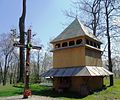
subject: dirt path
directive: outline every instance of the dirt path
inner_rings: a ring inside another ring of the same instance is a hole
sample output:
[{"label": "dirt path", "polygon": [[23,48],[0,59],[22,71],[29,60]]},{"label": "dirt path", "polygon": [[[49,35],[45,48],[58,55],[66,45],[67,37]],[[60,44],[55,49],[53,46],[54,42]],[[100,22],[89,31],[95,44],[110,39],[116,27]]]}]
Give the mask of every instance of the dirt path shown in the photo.
[{"label": "dirt path", "polygon": [[0,97],[0,100],[61,100],[57,98],[48,97],[42,96],[38,96],[34,95],[30,97],[27,99],[22,99],[23,96],[21,95],[17,96],[13,96],[9,97]]}]

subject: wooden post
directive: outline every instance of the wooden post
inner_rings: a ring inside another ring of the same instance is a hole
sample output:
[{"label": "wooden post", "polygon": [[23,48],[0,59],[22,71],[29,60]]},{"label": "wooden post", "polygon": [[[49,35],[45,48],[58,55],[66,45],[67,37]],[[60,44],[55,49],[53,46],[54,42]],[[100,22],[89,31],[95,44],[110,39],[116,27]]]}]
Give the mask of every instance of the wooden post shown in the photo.
[{"label": "wooden post", "polygon": [[32,93],[29,87],[29,82],[30,68],[30,50],[32,49],[36,49],[40,50],[42,48],[38,46],[32,46],[31,41],[31,30],[29,29],[27,33],[27,45],[23,45],[18,43],[16,44],[17,43],[12,44],[16,47],[21,47],[26,48],[26,64],[24,70],[25,68],[24,73],[24,89],[23,98],[29,98],[27,97],[32,95]]},{"label": "wooden post", "polygon": [[24,91],[23,98],[28,98],[28,96],[32,95],[31,90],[29,88],[29,82],[30,68],[30,50],[32,46],[31,43],[31,30],[28,30],[27,35],[27,45],[26,56],[26,60],[25,73],[24,72],[25,76],[24,79],[25,77],[24,82],[25,86],[24,87]]}]

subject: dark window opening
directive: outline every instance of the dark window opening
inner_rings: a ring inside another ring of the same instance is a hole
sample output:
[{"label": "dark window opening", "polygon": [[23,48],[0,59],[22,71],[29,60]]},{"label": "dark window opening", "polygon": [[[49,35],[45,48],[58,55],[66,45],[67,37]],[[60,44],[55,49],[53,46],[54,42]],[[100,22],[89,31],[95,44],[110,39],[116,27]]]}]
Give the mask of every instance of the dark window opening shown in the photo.
[{"label": "dark window opening", "polygon": [[82,39],[80,39],[76,41],[77,46],[78,45],[82,43]]},{"label": "dark window opening", "polygon": [[98,44],[94,43],[94,47],[97,47],[97,45]]},{"label": "dark window opening", "polygon": [[90,40],[86,39],[86,44],[90,45],[89,44],[89,41]]},{"label": "dark window opening", "polygon": [[93,42],[91,41],[90,40],[90,45],[93,46]]},{"label": "dark window opening", "polygon": [[69,44],[69,46],[71,46],[75,45],[75,42],[74,41],[70,41]]},{"label": "dark window opening", "polygon": [[55,47],[56,48],[60,48],[60,44],[56,44]]},{"label": "dark window opening", "polygon": [[97,44],[97,48],[101,49],[100,48],[100,44]]},{"label": "dark window opening", "polygon": [[66,47],[68,45],[67,42],[63,42],[65,43],[62,43],[62,47]]}]

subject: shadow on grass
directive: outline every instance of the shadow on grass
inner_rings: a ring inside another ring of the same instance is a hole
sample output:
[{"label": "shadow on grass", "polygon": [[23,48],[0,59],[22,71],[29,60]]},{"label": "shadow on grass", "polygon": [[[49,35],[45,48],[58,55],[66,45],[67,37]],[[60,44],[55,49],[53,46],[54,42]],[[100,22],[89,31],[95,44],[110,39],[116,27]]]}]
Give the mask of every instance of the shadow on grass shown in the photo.
[{"label": "shadow on grass", "polygon": [[[51,89],[53,88],[50,86],[37,86],[39,85],[35,86],[31,85],[33,86],[30,87],[32,91],[32,95],[45,96],[47,96],[57,98],[61,97],[72,98],[77,98],[75,99],[81,98],[79,95],[73,92],[66,91],[61,93],[60,93]],[[18,91],[13,94],[15,94],[20,95],[18,94],[22,94],[22,92]],[[14,86],[14,87],[19,88],[25,88],[22,86],[16,85],[18,86]]]},{"label": "shadow on grass", "polygon": [[[58,97],[59,98],[63,97],[68,98],[81,99],[87,97],[87,96],[82,97],[81,95],[80,97],[80,94],[74,92],[66,91],[60,93],[56,91],[52,90],[52,88],[50,87],[45,88],[47,89],[40,89],[42,90],[36,89],[38,90],[34,89],[33,88],[32,93],[33,95],[46,96],[57,98]],[[89,95],[91,95],[95,93],[95,92],[99,92],[107,89],[107,87],[105,87],[103,88],[98,90],[90,93]]]},{"label": "shadow on grass", "polygon": [[51,89],[47,89],[49,90],[32,90],[32,93],[33,95],[46,96],[57,98],[58,96],[58,98],[61,97],[72,98],[76,98],[77,99],[81,97],[79,96],[75,93],[66,91],[61,93],[58,93],[58,92]]},{"label": "shadow on grass", "polygon": [[[52,90],[52,87],[46,86],[41,86],[37,85],[33,86],[33,85],[29,88],[31,88],[32,92],[33,95],[44,96],[52,97],[55,98],[59,98],[63,97],[68,98],[81,99],[85,97],[81,97],[80,94],[74,92],[66,91],[60,93],[56,91]],[[98,90],[90,93],[89,95],[91,95],[96,92],[99,92],[106,89],[108,87],[104,87],[104,88]],[[22,94],[22,92],[18,91],[20,92],[16,92],[15,94]],[[18,86],[15,87],[18,88],[22,88],[24,87]]]}]

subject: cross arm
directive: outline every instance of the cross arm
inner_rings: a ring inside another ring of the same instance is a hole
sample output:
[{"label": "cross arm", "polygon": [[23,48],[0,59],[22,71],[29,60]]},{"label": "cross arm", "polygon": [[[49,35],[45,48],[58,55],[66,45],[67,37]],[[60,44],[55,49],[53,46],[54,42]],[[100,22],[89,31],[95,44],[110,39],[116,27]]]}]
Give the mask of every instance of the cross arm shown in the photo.
[{"label": "cross arm", "polygon": [[39,50],[43,48],[42,47],[30,45],[30,47],[27,46],[29,45],[24,45],[16,43],[14,43],[13,46],[17,47],[30,48]]},{"label": "cross arm", "polygon": [[17,47],[21,47],[26,48],[27,46],[28,45],[17,44],[19,43],[14,43],[13,46]]},{"label": "cross arm", "polygon": [[36,46],[32,46],[32,49],[37,49],[39,50],[43,47]]}]

